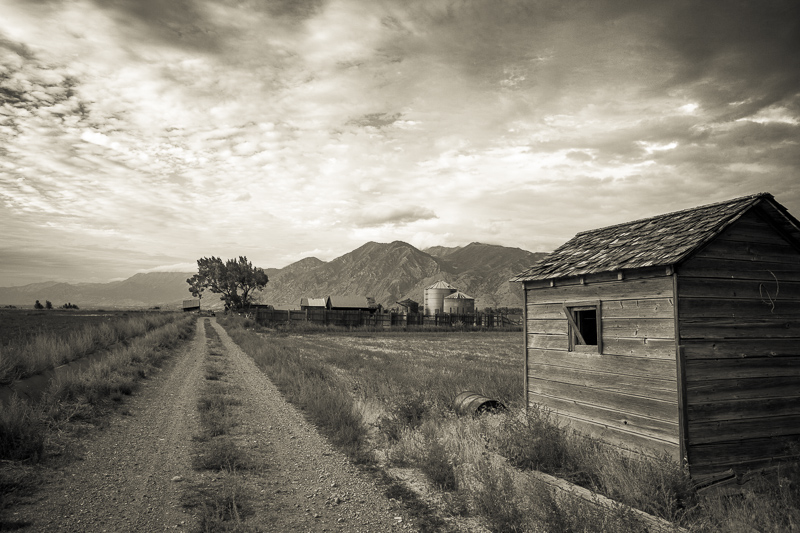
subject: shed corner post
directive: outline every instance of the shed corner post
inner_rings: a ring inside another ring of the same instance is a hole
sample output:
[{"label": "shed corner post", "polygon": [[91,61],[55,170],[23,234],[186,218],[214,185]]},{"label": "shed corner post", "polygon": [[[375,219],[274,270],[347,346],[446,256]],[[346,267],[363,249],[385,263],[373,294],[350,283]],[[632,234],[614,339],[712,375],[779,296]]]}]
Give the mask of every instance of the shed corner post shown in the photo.
[{"label": "shed corner post", "polygon": [[677,394],[679,441],[679,450],[681,465],[689,467],[690,463],[689,458],[688,435],[688,420],[686,414],[687,399],[686,382],[686,372],[685,355],[680,336],[679,301],[679,283],[677,269],[672,268],[671,273],[673,289],[674,335],[676,362]]},{"label": "shed corner post", "polygon": [[528,314],[527,305],[527,283],[523,281],[523,334],[524,340],[523,345],[524,355],[523,359],[524,363],[524,377],[523,381],[524,389],[524,405],[525,413],[527,414],[529,406],[529,401],[528,382],[529,378],[528,363],[528,325],[527,318]]}]

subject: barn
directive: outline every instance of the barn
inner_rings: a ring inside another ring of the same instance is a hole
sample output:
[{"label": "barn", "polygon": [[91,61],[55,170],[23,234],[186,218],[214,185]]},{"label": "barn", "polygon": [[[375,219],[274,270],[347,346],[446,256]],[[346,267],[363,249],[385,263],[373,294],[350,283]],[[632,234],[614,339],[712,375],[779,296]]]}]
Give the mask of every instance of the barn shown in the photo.
[{"label": "barn", "polygon": [[767,192],[581,233],[511,280],[523,284],[526,316],[524,373],[526,405],[539,404],[582,433],[597,437],[617,446],[653,455],[666,453],[687,464],[693,477],[701,478],[731,469],[738,473],[763,468],[782,460],[800,457],[800,223]]},{"label": "barn", "polygon": [[184,312],[192,312],[200,310],[200,299],[191,299],[187,300],[183,300],[182,304],[182,308]]}]

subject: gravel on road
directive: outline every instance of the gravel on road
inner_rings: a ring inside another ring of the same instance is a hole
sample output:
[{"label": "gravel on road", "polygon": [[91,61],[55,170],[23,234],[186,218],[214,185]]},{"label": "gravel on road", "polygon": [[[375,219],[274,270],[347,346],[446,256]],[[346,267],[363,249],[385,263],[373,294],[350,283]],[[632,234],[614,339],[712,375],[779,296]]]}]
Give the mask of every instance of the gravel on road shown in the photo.
[{"label": "gravel on road", "polygon": [[[199,434],[197,399],[205,379],[203,369],[208,351],[201,317],[193,340],[177,350],[174,360],[139,390],[101,429],[93,428],[81,440],[82,450],[75,450],[80,459],[55,467],[29,504],[17,506],[10,514],[16,524],[29,524],[19,531],[108,532],[147,532],[169,530],[193,531],[199,527],[197,509],[184,507],[186,491],[212,481],[214,472],[192,470],[193,438]],[[243,474],[249,501],[245,524],[249,531],[334,531],[359,532],[414,531],[419,529],[401,502],[388,498],[374,478],[358,468],[326,441],[296,408],[286,402],[273,384],[215,321],[210,319],[225,348],[228,363],[225,379],[233,384],[242,403],[231,436],[259,465]]]}]

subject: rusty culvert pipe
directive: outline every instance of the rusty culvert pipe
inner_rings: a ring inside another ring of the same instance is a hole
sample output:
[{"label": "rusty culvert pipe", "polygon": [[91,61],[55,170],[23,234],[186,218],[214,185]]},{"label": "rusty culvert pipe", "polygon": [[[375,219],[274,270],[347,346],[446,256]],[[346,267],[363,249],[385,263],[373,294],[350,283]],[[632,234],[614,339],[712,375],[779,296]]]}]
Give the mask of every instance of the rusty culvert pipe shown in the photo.
[{"label": "rusty culvert pipe", "polygon": [[483,396],[478,393],[470,391],[463,391],[454,399],[454,410],[459,416],[468,415],[476,415],[488,412],[498,411],[507,409],[502,402]]}]

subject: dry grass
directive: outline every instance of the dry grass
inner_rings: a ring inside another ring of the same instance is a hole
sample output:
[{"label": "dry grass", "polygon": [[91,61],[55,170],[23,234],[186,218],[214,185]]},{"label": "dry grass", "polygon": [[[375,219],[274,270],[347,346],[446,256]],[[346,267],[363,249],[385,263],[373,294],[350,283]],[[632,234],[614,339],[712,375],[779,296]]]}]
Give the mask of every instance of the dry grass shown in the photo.
[{"label": "dry grass", "polygon": [[244,522],[251,512],[249,508],[251,497],[242,480],[241,472],[256,466],[248,455],[230,434],[237,424],[237,412],[242,403],[237,396],[239,389],[225,379],[228,363],[225,350],[215,330],[206,318],[204,322],[207,348],[206,369],[206,381],[197,402],[197,407],[200,418],[201,434],[194,439],[192,462],[194,469],[214,471],[218,476],[200,486],[187,486],[183,499],[184,507],[196,509],[199,519],[196,532],[248,532],[256,530]]},{"label": "dry grass", "polygon": [[[453,333],[445,334],[352,332],[348,334],[305,331],[301,334],[240,328],[233,319],[225,324],[234,339],[273,379],[290,401],[300,404],[311,420],[336,419],[335,411],[341,412],[352,426],[369,428],[349,443],[362,458],[367,452],[378,465],[413,467],[425,474],[433,488],[446,494],[454,515],[479,515],[491,531],[600,531],[633,532],[647,529],[631,510],[632,506],[696,532],[727,531],[797,531],[800,478],[795,467],[729,496],[697,495],[685,471],[671,459],[635,460],[593,440],[574,435],[570,429],[559,425],[547,412],[533,409],[522,415],[522,336],[514,333]],[[622,503],[611,511],[553,493],[550,488],[523,474],[526,469],[543,471],[567,479]],[[508,412],[476,418],[455,416],[452,399],[463,390],[471,390],[501,401],[510,408]],[[340,395],[341,401],[316,403],[308,398],[322,390],[325,395]],[[498,463],[495,452],[509,459]]]},{"label": "dry grass", "polygon": [[19,334],[0,346],[0,383],[6,383],[36,374],[96,352],[108,349],[118,343],[143,335],[178,319],[181,315],[174,313],[145,313],[132,316],[123,315],[110,317],[103,322],[78,325],[73,329],[44,330],[35,335]]},{"label": "dry grass", "polygon": [[32,405],[14,398],[3,406],[0,415],[0,459],[36,461],[45,453],[43,447],[48,431],[71,419],[91,420],[99,415],[110,404],[121,401],[123,397],[132,394],[138,385],[153,369],[161,365],[173,347],[187,338],[191,331],[193,318],[184,317],[181,321],[170,323],[131,340],[129,345],[116,347],[104,358],[95,362],[84,371],[68,373],[59,377],[52,382],[39,403]]}]

